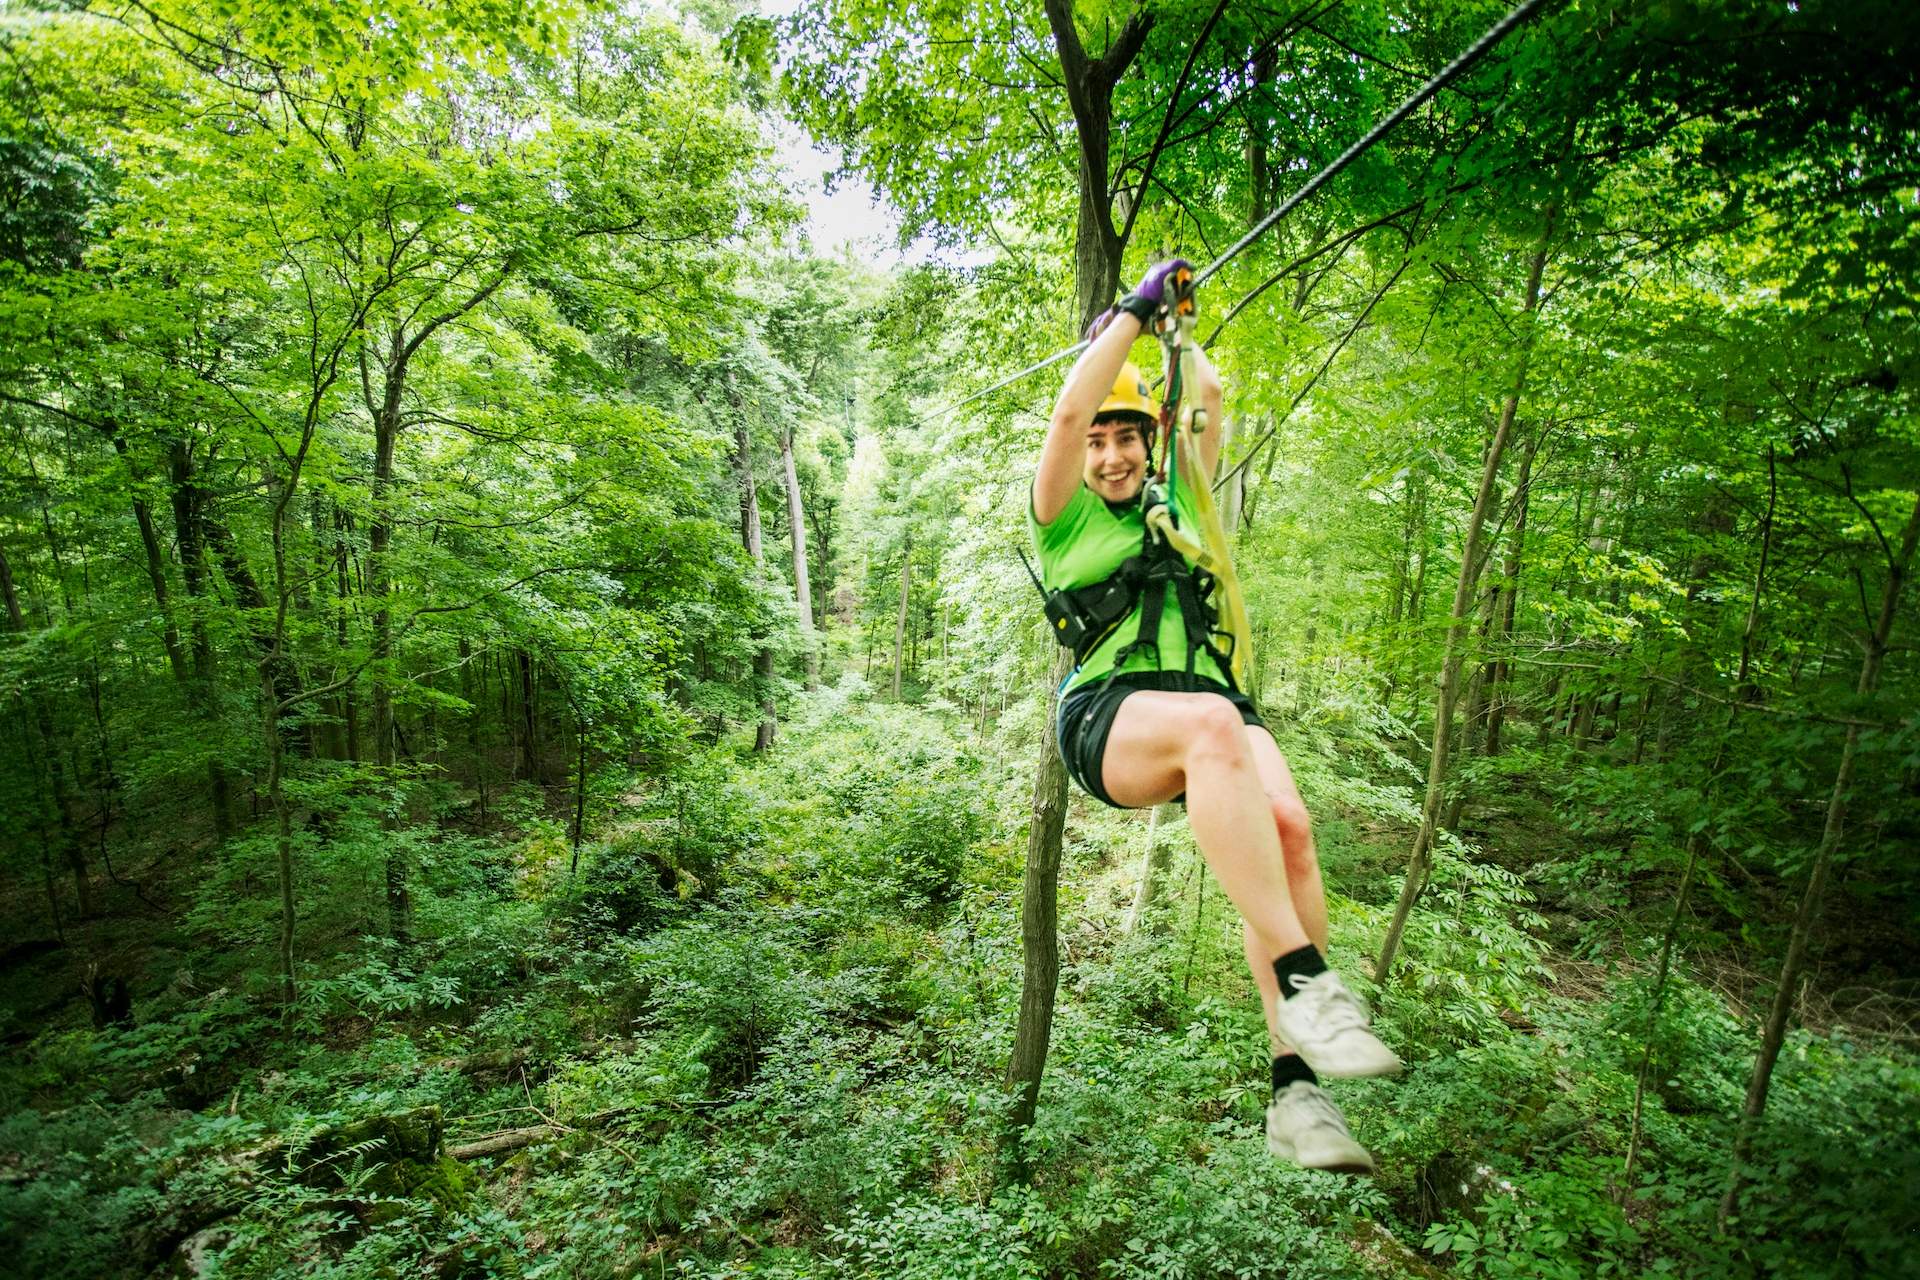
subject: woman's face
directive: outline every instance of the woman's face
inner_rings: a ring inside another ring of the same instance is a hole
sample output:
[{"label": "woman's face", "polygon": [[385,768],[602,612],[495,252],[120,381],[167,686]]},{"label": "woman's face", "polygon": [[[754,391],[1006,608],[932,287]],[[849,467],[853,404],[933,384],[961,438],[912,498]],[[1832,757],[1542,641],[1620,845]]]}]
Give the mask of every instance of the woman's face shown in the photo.
[{"label": "woman's face", "polygon": [[1144,424],[1133,418],[1097,420],[1088,428],[1086,460],[1083,475],[1084,482],[1096,495],[1110,502],[1128,502],[1139,493],[1144,482],[1148,455]]}]

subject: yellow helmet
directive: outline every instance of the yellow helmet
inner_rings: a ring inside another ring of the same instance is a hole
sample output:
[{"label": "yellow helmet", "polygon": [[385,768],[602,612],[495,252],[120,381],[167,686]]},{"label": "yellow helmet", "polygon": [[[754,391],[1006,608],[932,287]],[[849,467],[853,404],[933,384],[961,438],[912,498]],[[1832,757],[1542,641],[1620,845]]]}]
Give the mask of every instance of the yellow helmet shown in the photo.
[{"label": "yellow helmet", "polygon": [[1095,418],[1112,413],[1135,413],[1157,421],[1161,407],[1152,397],[1149,387],[1140,370],[1132,361],[1126,361],[1121,367],[1112,390],[1096,411]]}]

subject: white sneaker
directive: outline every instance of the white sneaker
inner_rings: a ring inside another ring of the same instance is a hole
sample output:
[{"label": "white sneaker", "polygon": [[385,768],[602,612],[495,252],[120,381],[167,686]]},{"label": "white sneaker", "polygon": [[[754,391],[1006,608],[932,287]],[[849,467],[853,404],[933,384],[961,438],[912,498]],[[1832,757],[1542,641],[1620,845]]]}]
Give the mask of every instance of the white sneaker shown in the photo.
[{"label": "white sneaker", "polygon": [[1281,1001],[1276,1016],[1283,1037],[1318,1075],[1334,1079],[1392,1075],[1403,1069],[1399,1058],[1370,1031],[1366,1007],[1333,970],[1308,978],[1291,974],[1288,979],[1296,992]]},{"label": "white sneaker", "polygon": [[1354,1140],[1337,1106],[1323,1088],[1298,1079],[1279,1092],[1266,1112],[1266,1139],[1269,1152],[1307,1168],[1368,1175],[1376,1168],[1368,1151]]}]

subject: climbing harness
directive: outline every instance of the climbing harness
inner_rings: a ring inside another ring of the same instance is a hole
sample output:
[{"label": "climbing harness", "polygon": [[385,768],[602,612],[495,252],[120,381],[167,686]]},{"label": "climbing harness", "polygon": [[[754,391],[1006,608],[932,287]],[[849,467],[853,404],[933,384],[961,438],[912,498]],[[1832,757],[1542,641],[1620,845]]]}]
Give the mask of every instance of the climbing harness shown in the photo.
[{"label": "climbing harness", "polygon": [[[1207,622],[1209,634],[1224,634],[1231,644],[1225,662],[1211,644],[1207,646],[1235,689],[1244,687],[1251,665],[1251,630],[1239,581],[1232,561],[1229,542],[1212,496],[1212,476],[1195,443],[1208,426],[1205,408],[1194,404],[1185,392],[1195,382],[1198,351],[1194,330],[1197,313],[1193,294],[1200,278],[1184,268],[1173,273],[1168,282],[1174,298],[1155,319],[1166,360],[1166,395],[1162,407],[1162,466],[1168,478],[1155,501],[1144,501],[1147,532],[1184,558],[1195,576],[1210,580],[1219,600]],[[1170,501],[1174,479],[1182,466],[1187,469],[1193,530],[1180,527]],[[1188,668],[1191,673],[1193,658],[1190,643]],[[1183,615],[1188,603],[1181,597]]]},{"label": "climbing harness", "polygon": [[[1140,620],[1135,637],[1115,654],[1110,680],[1135,653],[1150,653],[1159,661],[1159,629],[1169,589],[1176,596],[1186,637],[1185,673],[1192,677],[1199,653],[1209,654],[1234,690],[1243,688],[1251,661],[1250,627],[1226,537],[1213,501],[1207,467],[1193,442],[1207,427],[1206,411],[1185,395],[1196,379],[1195,310],[1191,268],[1181,268],[1167,279],[1168,301],[1153,314],[1149,323],[1161,342],[1166,362],[1165,396],[1160,405],[1151,455],[1159,464],[1145,479],[1139,499],[1143,518],[1142,549],[1103,581],[1079,588],[1048,591],[1021,551],[1022,561],[1043,598],[1052,634],[1081,664],[1138,610]],[[1172,499],[1184,469],[1191,527],[1182,523]]]},{"label": "climbing harness", "polygon": [[[1205,267],[1193,274],[1190,288],[1203,284],[1237,256],[1292,213],[1312,195],[1479,60],[1521,24],[1529,19],[1547,0],[1522,0],[1464,51],[1311,178]],[[1084,339],[918,420],[918,426],[934,422],[976,401],[1084,351],[1091,344]]]}]

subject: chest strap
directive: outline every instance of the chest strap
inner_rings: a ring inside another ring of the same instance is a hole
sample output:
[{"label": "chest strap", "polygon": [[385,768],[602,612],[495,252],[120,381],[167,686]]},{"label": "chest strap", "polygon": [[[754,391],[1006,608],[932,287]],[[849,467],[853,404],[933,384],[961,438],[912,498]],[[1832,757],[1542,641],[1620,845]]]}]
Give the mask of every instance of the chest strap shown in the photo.
[{"label": "chest strap", "polygon": [[1108,579],[1082,587],[1047,591],[1022,550],[1020,558],[1043,597],[1050,630],[1057,642],[1073,651],[1076,664],[1082,664],[1119,628],[1138,605],[1142,617],[1134,638],[1115,655],[1114,672],[1136,653],[1151,653],[1156,664],[1160,661],[1158,638],[1168,588],[1173,590],[1180,609],[1187,646],[1185,673],[1193,676],[1198,653],[1205,652],[1212,657],[1229,686],[1237,689],[1230,658],[1232,641],[1225,652],[1214,642],[1218,631],[1218,612],[1210,599],[1216,582],[1213,575],[1188,563],[1173,546],[1147,532],[1141,553],[1125,560]]}]

